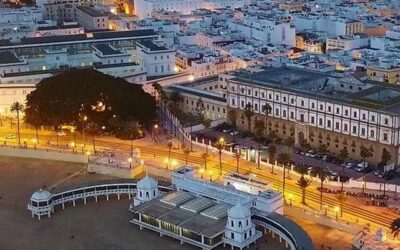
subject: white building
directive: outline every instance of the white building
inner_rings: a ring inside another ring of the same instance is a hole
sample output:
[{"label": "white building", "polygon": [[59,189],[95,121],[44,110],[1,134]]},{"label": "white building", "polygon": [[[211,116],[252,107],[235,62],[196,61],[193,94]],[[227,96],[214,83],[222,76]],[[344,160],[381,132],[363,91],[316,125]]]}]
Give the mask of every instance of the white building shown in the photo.
[{"label": "white building", "polygon": [[367,36],[353,35],[351,36],[340,36],[327,38],[326,45],[326,50],[343,50],[347,51],[361,48],[365,48],[369,46],[369,40],[370,40]]},{"label": "white building", "polygon": [[174,12],[178,12],[182,14],[190,14],[194,11],[203,8],[212,10],[218,8],[224,8],[229,7],[233,9],[236,8],[243,7],[245,2],[244,0],[157,0],[135,0],[134,2],[136,15],[138,15],[140,19],[148,18],[152,17],[153,12],[163,11]]},{"label": "white building", "polygon": [[77,22],[81,25],[87,30],[91,31],[98,30],[107,30],[109,27],[109,22],[108,15],[107,13],[103,13],[97,10],[92,7],[82,6],[77,6],[76,9],[76,17]]},{"label": "white building", "polygon": [[295,28],[290,22],[286,21],[277,20],[273,18],[258,16],[252,16],[248,15],[242,20],[230,20],[228,23],[230,29],[234,31],[239,31],[246,37],[257,40],[267,43],[278,44],[283,44],[295,47],[296,39]]},{"label": "white building", "polygon": [[[247,247],[258,239],[262,237],[262,233],[256,230],[252,217],[257,211],[265,215],[278,213],[282,213],[283,202],[280,194],[272,190],[268,190],[271,194],[270,199],[276,199],[280,200],[280,207],[272,207],[264,203],[260,205],[256,204],[261,200],[265,201],[265,195],[257,196],[215,183],[197,179],[194,175],[195,170],[185,166],[178,169],[172,173],[172,185],[175,190],[151,199],[145,202],[135,203],[131,205],[130,210],[135,214],[132,223],[139,225],[140,229],[146,228],[160,233],[160,236],[167,235],[173,238],[180,240],[182,245],[185,242],[203,249],[212,249],[222,244],[225,246],[227,244],[240,249]],[[153,188],[155,182],[153,179],[151,188]],[[150,183],[148,177],[146,177],[146,182]],[[174,218],[173,221],[168,218]]]},{"label": "white building", "polygon": [[140,61],[140,63],[146,70],[147,76],[157,76],[170,75],[175,73],[175,50],[170,49],[158,42],[147,40],[143,40],[136,43],[137,47],[136,54]]},{"label": "white building", "polygon": [[[332,153],[338,153],[343,148],[347,149],[351,158],[358,159],[361,145],[368,148],[373,148],[373,155],[370,159],[373,163],[378,163],[384,150],[390,153],[395,164],[399,163],[398,150],[400,141],[398,125],[400,121],[398,109],[400,93],[397,89],[389,86],[379,87],[371,82],[362,82],[354,78],[340,77],[328,74],[318,73],[284,67],[282,68],[269,68],[253,73],[239,73],[226,77],[228,107],[235,109],[244,110],[247,104],[251,104],[252,108],[256,114],[256,119],[262,119],[268,115],[267,132],[274,130],[280,137],[285,138],[292,135],[295,139],[297,145],[308,143],[315,148],[324,143]],[[273,112],[266,114],[262,109],[267,104],[271,106]],[[238,126],[247,127],[245,119],[238,119]]]}]

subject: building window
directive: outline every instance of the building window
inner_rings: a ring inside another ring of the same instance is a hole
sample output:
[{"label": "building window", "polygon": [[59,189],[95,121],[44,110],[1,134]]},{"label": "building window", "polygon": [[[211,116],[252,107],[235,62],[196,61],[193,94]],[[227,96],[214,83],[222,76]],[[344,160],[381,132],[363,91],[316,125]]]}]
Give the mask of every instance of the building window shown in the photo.
[{"label": "building window", "polygon": [[321,118],[319,118],[319,125],[322,126],[323,124],[323,119]]},{"label": "building window", "polygon": [[353,118],[357,118],[357,112],[355,110],[353,113]]},{"label": "building window", "polygon": [[234,239],[234,234],[235,233],[231,232],[231,239]]},{"label": "building window", "polygon": [[323,105],[321,103],[320,108],[321,112],[323,109]]},{"label": "building window", "polygon": [[232,219],[231,222],[231,227],[234,227],[234,223]]},{"label": "building window", "polygon": [[283,102],[286,103],[286,97],[283,97]]},{"label": "building window", "polygon": [[339,122],[336,122],[335,127],[336,130],[339,130],[340,128],[340,126]]},{"label": "building window", "polygon": [[375,131],[373,130],[370,131],[370,135],[373,139],[375,136]]},{"label": "building window", "polygon": [[238,223],[239,228],[242,228],[242,221],[239,221],[239,225]]},{"label": "building window", "polygon": [[340,114],[340,109],[338,108],[336,108],[336,114]]},{"label": "building window", "polygon": [[385,118],[384,121],[384,125],[388,125],[389,121],[388,123],[388,118]]},{"label": "building window", "polygon": [[348,130],[348,125],[346,124],[344,124],[344,127],[343,129],[346,133]]},{"label": "building window", "polygon": [[304,122],[304,114],[300,114],[300,122]]},{"label": "building window", "polygon": [[301,101],[301,106],[304,107],[304,100]]},{"label": "building window", "polygon": [[294,112],[290,112],[290,118],[293,119],[294,119]]},{"label": "building window", "polygon": [[366,120],[366,114],[364,112],[362,115],[362,119],[365,120]]},{"label": "building window", "polygon": [[294,104],[295,100],[294,98],[291,98],[291,104]]},{"label": "building window", "polygon": [[285,117],[286,117],[286,110],[283,110],[282,112],[282,116]]},{"label": "building window", "polygon": [[345,116],[348,116],[348,112],[350,111],[346,110],[345,111]]},{"label": "building window", "polygon": [[328,106],[328,112],[331,112],[331,106]]},{"label": "building window", "polygon": [[330,128],[331,128],[331,121],[329,120],[327,120],[327,127]]},{"label": "building window", "polygon": [[275,115],[278,116],[279,114],[279,109],[276,109],[275,111]]},{"label": "building window", "polygon": [[313,117],[311,117],[311,123],[314,124],[315,122],[315,118]]},{"label": "building window", "polygon": [[388,134],[387,133],[383,133],[383,139],[384,141],[388,141]]},{"label": "building window", "polygon": [[374,122],[375,122],[375,116],[373,115],[371,115],[371,121]]},{"label": "building window", "polygon": [[357,128],[358,127],[354,126],[352,128],[352,133],[355,134],[357,133]]},{"label": "building window", "polygon": [[365,128],[361,128],[361,135],[364,136],[365,136]]},{"label": "building window", "polygon": [[311,108],[314,109],[315,109],[315,103],[311,103]]}]

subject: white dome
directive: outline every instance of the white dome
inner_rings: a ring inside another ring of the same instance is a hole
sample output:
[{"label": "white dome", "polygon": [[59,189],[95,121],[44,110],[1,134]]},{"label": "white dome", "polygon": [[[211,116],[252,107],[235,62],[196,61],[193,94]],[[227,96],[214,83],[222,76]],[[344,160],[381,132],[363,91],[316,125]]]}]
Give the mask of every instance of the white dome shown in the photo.
[{"label": "white dome", "polygon": [[228,215],[230,218],[239,219],[244,219],[250,217],[251,215],[250,209],[248,207],[241,204],[240,204],[235,205],[235,206],[228,210]]},{"label": "white dome", "polygon": [[158,183],[155,179],[150,177],[147,174],[145,177],[138,182],[137,187],[139,189],[157,189],[158,187]]},{"label": "white dome", "polygon": [[31,196],[31,200],[38,201],[46,201],[50,199],[51,195],[51,193],[46,190],[39,189],[39,190],[32,194],[34,195]]}]

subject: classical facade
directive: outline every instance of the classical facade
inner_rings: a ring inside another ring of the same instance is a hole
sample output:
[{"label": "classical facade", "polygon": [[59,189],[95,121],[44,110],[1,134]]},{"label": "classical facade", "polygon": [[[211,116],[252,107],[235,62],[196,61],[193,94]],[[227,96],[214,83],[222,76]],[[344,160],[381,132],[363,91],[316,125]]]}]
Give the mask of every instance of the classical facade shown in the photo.
[{"label": "classical facade", "polygon": [[[311,72],[303,70],[288,68],[267,68],[256,72],[238,72],[224,77],[227,84],[227,99],[229,109],[239,109],[238,126],[247,130],[247,120],[243,114],[246,105],[250,104],[255,114],[252,120],[261,119],[266,121],[267,133],[274,130],[281,139],[293,136],[298,146],[308,142],[313,148],[325,143],[331,152],[338,153],[345,147],[348,151],[350,157],[356,159],[360,158],[360,146],[373,149],[373,155],[369,160],[375,163],[380,162],[383,150],[389,151],[391,155],[391,160],[398,165],[400,88],[384,86],[369,81],[361,82],[354,78]],[[267,114],[264,108],[268,104],[271,108],[271,112]]]}]

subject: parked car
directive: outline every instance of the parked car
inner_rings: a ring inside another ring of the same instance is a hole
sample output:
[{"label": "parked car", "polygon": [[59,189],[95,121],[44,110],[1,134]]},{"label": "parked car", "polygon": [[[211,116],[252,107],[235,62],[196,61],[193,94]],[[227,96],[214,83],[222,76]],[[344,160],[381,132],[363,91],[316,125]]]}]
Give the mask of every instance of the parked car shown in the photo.
[{"label": "parked car", "polygon": [[347,162],[345,165],[345,167],[349,169],[354,167],[356,165],[352,162]]},{"label": "parked car", "polygon": [[5,137],[5,139],[14,139],[16,136],[13,134],[6,134]]},{"label": "parked car", "polygon": [[64,131],[60,131],[56,133],[58,134],[56,135],[61,136],[65,136],[68,134]]},{"label": "parked car", "polygon": [[315,154],[315,151],[313,150],[308,150],[305,154],[305,156],[309,156],[308,157],[312,155],[313,154]]},{"label": "parked car", "polygon": [[240,133],[237,131],[234,131],[230,132],[230,135],[238,135]]},{"label": "parked car", "polygon": [[354,171],[361,172],[366,168],[363,166],[357,165],[354,169],[356,170]]}]

